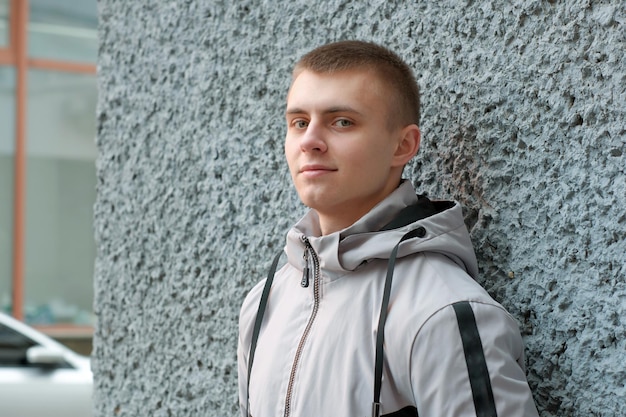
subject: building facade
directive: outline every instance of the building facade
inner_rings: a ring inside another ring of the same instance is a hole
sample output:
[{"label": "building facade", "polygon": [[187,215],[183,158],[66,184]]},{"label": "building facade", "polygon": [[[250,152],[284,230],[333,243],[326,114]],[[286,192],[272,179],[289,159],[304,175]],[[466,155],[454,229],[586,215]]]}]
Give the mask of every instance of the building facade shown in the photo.
[{"label": "building facade", "polygon": [[0,309],[55,336],[91,339],[93,323],[93,268],[95,256],[95,243],[93,237],[93,205],[95,201],[95,131],[97,32],[96,1],[50,0],[0,0]]}]

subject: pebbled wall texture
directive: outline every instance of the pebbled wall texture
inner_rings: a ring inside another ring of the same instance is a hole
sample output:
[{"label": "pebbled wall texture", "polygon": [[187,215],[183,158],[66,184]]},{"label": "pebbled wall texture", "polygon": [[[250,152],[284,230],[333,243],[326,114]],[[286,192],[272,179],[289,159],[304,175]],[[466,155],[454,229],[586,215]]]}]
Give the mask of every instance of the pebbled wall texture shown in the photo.
[{"label": "pebbled wall texture", "polygon": [[203,1],[99,0],[100,25],[97,190],[95,222],[98,251],[95,281],[95,308],[98,319],[94,340],[95,404],[96,416],[237,416],[236,355],[238,309],[248,289],[264,277],[274,254],[283,246],[285,231],[305,212],[292,188],[281,149],[285,131],[283,114],[291,67],[298,57],[319,44],[342,39],[363,39],[383,43],[399,53],[413,68],[423,92],[423,148],[404,174],[432,197],[453,198],[463,202],[481,269],[480,283],[518,319],[526,342],[529,381],[542,416],[626,416],[626,3],[620,0],[404,1],[271,1],[267,0]]}]

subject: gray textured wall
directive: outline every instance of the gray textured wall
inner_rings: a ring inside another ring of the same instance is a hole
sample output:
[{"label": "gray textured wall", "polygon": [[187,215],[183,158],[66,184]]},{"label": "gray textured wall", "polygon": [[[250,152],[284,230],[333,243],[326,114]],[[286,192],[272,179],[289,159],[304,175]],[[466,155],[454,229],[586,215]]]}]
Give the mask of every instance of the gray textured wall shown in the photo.
[{"label": "gray textured wall", "polygon": [[482,270],[481,283],[518,318],[527,344],[528,376],[542,416],[626,416],[626,175],[625,4],[622,0],[596,1],[340,1],[199,1],[99,0],[100,24],[98,135],[98,193],[95,222],[98,251],[95,282],[98,323],[94,340],[95,404],[98,416],[235,416],[237,313],[246,291],[263,276],[289,225],[304,212],[292,190],[282,154],[284,97],[293,60],[319,43],[346,38],[373,40],[391,46],[413,66],[423,91],[423,147],[405,174],[430,195],[462,200]]}]

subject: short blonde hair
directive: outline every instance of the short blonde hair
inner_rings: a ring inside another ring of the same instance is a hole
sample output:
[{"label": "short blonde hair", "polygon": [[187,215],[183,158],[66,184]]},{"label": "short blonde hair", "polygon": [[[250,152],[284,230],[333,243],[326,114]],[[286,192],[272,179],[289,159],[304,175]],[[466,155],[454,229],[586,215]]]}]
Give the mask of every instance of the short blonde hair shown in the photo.
[{"label": "short blonde hair", "polygon": [[350,70],[360,69],[373,71],[381,81],[393,90],[398,100],[393,100],[394,109],[390,109],[390,113],[394,119],[394,123],[406,125],[415,124],[419,126],[420,114],[420,96],[419,87],[409,66],[396,54],[390,50],[377,44],[369,42],[352,40],[335,42],[321,46],[304,55],[296,64],[293,71],[293,79],[303,71],[307,70],[322,74],[326,74]]}]

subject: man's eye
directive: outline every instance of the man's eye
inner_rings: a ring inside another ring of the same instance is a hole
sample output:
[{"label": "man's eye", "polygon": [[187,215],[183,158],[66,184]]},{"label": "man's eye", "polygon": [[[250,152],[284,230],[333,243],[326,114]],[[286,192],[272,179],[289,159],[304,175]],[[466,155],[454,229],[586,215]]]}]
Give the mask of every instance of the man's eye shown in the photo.
[{"label": "man's eye", "polygon": [[336,126],[341,127],[349,127],[353,125],[353,124],[350,120],[344,119],[340,119],[335,122],[335,124]]},{"label": "man's eye", "polygon": [[293,122],[294,127],[298,128],[299,129],[307,128],[308,124],[306,121],[302,120],[298,120]]}]

